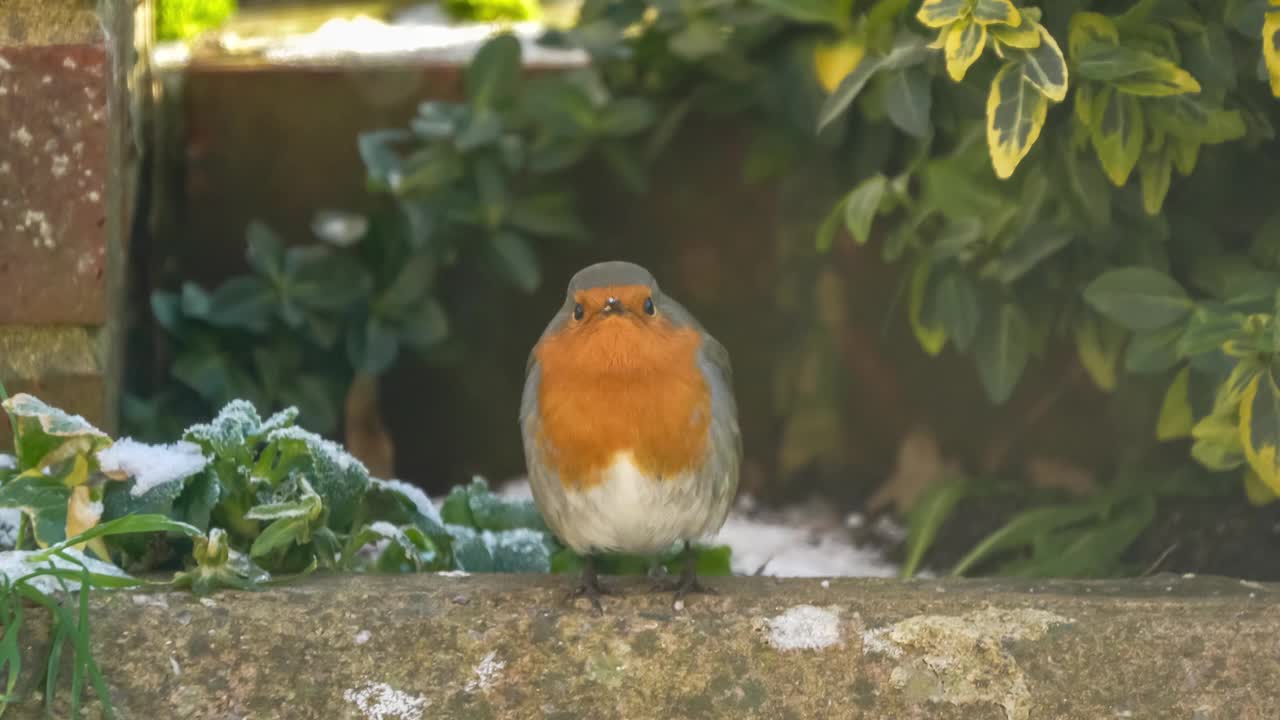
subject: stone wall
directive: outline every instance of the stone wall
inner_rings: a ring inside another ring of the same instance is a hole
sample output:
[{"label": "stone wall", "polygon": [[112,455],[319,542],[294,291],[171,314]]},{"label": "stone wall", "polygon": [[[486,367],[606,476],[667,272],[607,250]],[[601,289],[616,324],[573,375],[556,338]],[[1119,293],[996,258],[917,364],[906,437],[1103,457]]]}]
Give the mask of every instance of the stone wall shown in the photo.
[{"label": "stone wall", "polygon": [[[1280,700],[1280,588],[1230,579],[1158,576],[1136,581],[926,580],[911,582],[847,579],[708,578],[720,596],[693,596],[676,612],[667,593],[650,594],[645,578],[607,579],[623,596],[607,598],[603,616],[562,601],[573,577],[500,575],[459,578],[436,576],[314,577],[253,593],[229,591],[200,599],[184,592],[93,594],[93,644],[120,719],[269,720],[619,719],[1042,720],[1261,720],[1275,718]],[[32,612],[24,639],[23,675],[5,719],[44,718],[39,680],[47,665],[46,615]],[[52,717],[66,717],[70,673],[64,670]],[[102,717],[95,700],[83,717]]]},{"label": "stone wall", "polygon": [[[123,287],[131,178],[128,74],[133,70],[133,0],[105,0],[98,8],[79,0],[6,0],[0,7],[0,375],[10,392],[33,392],[109,428],[113,425],[118,357],[121,314],[111,312]],[[7,421],[0,416],[0,443],[8,442]]]}]

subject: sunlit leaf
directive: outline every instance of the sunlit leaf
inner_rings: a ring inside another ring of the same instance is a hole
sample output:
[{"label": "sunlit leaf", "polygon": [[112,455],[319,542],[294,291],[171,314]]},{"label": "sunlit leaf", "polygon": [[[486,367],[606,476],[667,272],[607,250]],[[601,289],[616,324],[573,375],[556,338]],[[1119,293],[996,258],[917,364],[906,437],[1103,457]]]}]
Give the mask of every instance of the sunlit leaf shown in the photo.
[{"label": "sunlit leaf", "polygon": [[1022,23],[1022,19],[1017,9],[1010,0],[976,0],[973,5],[972,16],[977,23],[990,24],[996,23],[1017,27]]},{"label": "sunlit leaf", "polygon": [[1162,208],[1171,184],[1173,165],[1172,155],[1163,148],[1159,151],[1146,153],[1140,162],[1138,168],[1143,200],[1144,210],[1150,215],[1157,215]]},{"label": "sunlit leaf", "polygon": [[1280,8],[1274,6],[1268,9],[1263,22],[1261,34],[1263,55],[1270,82],[1271,90],[1274,96],[1280,97]]},{"label": "sunlit leaf", "polygon": [[1037,48],[1041,42],[1040,27],[1038,23],[1024,22],[1017,27],[1000,24],[984,26],[992,38],[1004,45],[1014,48],[1027,50]]},{"label": "sunlit leaf", "polygon": [[1280,492],[1280,467],[1277,453],[1280,446],[1280,391],[1271,372],[1264,372],[1256,375],[1246,387],[1240,399],[1239,422],[1240,443],[1249,466],[1257,474],[1260,481],[1274,492]]}]

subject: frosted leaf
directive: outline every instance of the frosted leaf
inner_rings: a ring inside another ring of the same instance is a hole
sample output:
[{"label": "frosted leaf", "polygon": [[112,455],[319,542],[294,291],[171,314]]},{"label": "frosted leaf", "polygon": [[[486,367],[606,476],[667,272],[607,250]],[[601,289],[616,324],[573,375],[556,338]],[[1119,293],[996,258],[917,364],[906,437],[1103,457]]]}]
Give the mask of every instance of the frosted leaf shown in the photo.
[{"label": "frosted leaf", "polygon": [[21,392],[2,402],[5,410],[21,418],[37,420],[45,434],[61,437],[73,437],[85,435],[106,438],[106,434],[92,425],[82,416],[69,414],[60,409],[51,406],[33,396]]},{"label": "frosted leaf", "polygon": [[455,565],[460,569],[470,572],[551,572],[551,551],[547,535],[536,530],[521,528],[499,531],[482,530],[478,531],[464,526],[448,525],[448,529],[453,538],[453,549]]},{"label": "frosted leaf", "polygon": [[213,420],[208,423],[193,425],[184,432],[184,439],[209,443],[217,453],[224,454],[233,449],[244,444],[250,437],[261,433],[262,421],[255,407],[246,400],[236,399],[227,403]]},{"label": "frosted leaf", "polygon": [[97,457],[101,470],[116,479],[131,477],[135,480],[129,492],[134,497],[140,497],[154,488],[183,480],[202,471],[206,466],[208,461],[199,446],[191,442],[183,441],[168,445],[149,445],[125,438],[98,452]]},{"label": "frosted leaf", "polygon": [[271,443],[303,443],[310,454],[312,462],[311,482],[317,492],[325,499],[330,511],[330,526],[342,532],[352,523],[355,505],[368,486],[369,476],[366,467],[337,444],[307,430],[297,427],[287,427],[272,431],[266,439]]},{"label": "frosted leaf", "polygon": [[374,510],[374,515],[398,521],[402,518],[406,521],[412,521],[430,534],[444,534],[444,523],[437,507],[420,488],[398,480],[384,480],[371,477],[366,500]]},{"label": "frosted leaf", "polygon": [[[82,569],[81,565],[53,554],[35,563],[32,558],[44,551],[0,551],[0,572],[11,584],[29,573],[48,568],[51,563],[56,568],[78,571]],[[113,564],[104,562],[88,556],[75,549],[67,548],[63,552],[77,560],[91,573],[122,578],[132,577]],[[61,590],[63,584],[71,591],[79,589],[80,581],[70,578],[59,579],[45,575],[29,578],[25,582],[42,593],[48,595]]]},{"label": "frosted leaf", "polygon": [[260,435],[265,435],[277,430],[292,426],[296,420],[299,414],[299,410],[295,407],[290,406],[274,414],[264,422],[261,425],[255,434]]}]

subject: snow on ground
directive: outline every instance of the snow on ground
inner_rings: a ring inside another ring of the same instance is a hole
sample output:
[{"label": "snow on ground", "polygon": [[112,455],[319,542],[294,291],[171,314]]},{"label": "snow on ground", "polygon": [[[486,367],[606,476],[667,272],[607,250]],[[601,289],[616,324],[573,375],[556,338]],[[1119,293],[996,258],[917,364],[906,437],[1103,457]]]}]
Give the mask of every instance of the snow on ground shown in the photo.
[{"label": "snow on ground", "polygon": [[[811,503],[768,514],[751,510],[751,499],[743,497],[730,515],[720,532],[711,542],[729,545],[732,551],[732,569],[737,574],[785,577],[891,577],[897,574],[898,566],[884,558],[876,548],[855,546],[845,522],[833,521],[831,511],[823,512]],[[532,497],[526,480],[514,480],[498,488],[498,494],[513,499],[527,499]]]}]

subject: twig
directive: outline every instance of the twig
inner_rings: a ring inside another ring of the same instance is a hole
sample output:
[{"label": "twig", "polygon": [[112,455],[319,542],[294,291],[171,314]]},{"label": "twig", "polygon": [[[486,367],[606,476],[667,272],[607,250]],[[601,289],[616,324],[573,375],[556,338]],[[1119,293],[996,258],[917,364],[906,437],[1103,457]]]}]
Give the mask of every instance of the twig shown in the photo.
[{"label": "twig", "polygon": [[1171,553],[1179,547],[1179,542],[1175,541],[1160,554],[1156,559],[1139,577],[1146,577],[1152,574],[1167,558]]}]

